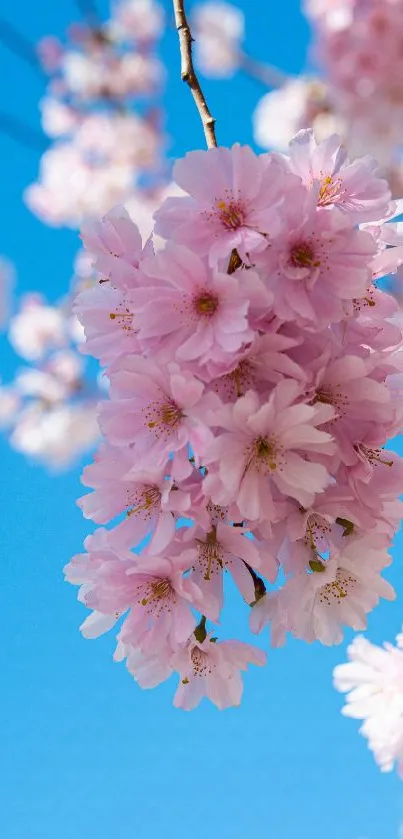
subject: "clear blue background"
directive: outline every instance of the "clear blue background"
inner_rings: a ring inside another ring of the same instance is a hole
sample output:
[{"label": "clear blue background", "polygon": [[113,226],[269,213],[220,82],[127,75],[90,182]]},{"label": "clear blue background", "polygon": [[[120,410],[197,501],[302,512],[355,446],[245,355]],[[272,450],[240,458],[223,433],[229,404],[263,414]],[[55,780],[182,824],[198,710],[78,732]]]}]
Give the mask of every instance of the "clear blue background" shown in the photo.
[{"label": "clear blue background", "polygon": [[[77,629],[86,612],[75,600],[76,590],[62,582],[62,567],[80,547],[89,527],[74,504],[81,490],[78,471],[51,480],[39,467],[30,465],[2,444],[1,516],[0,537],[2,570],[0,595],[1,651],[1,681],[0,834],[3,839],[108,839],[172,837],[179,839],[243,839],[247,836],[282,839],[397,839],[403,812],[403,787],[395,775],[381,776],[354,724],[340,716],[342,698],[331,689],[332,667],[345,658],[344,648],[325,649],[296,642],[270,654],[267,669],[249,672],[242,707],[221,713],[206,704],[191,715],[171,708],[172,682],[150,693],[139,690],[122,665],[112,664],[113,638],[84,642]],[[16,261],[20,291],[41,288],[54,300],[66,289],[77,241],[76,233],[50,230],[38,222],[22,204],[21,192],[36,176],[39,155],[0,134],[1,200],[0,252]],[[250,52],[292,73],[305,67],[309,32],[296,0],[245,0],[236,3],[247,12],[247,46]],[[237,77],[232,83],[208,81],[204,86],[216,120],[220,143],[251,142],[250,112],[262,91],[254,82]],[[169,72],[167,96],[172,157],[204,143],[189,91],[180,83],[176,40],[171,16],[163,49]],[[38,101],[44,90],[40,76],[0,45],[0,110],[12,113],[39,128]],[[2,13],[33,41],[48,33],[61,34],[79,13],[72,0],[3,0]],[[396,604],[382,606],[370,617],[369,634],[372,640],[392,639],[400,628],[402,584],[400,565],[402,542],[399,538],[394,554],[395,567],[390,575],[400,596]],[[12,359],[2,343],[2,371],[10,374]],[[240,612],[230,609],[228,629],[235,632]]]}]

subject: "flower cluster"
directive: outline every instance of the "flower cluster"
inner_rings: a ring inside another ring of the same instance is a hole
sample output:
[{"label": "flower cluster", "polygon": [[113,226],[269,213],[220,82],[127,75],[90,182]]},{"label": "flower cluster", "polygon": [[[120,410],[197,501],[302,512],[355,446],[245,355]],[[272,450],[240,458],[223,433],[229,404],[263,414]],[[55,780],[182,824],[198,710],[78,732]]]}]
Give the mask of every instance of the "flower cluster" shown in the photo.
[{"label": "flower cluster", "polygon": [[347,716],[364,721],[360,731],[368,739],[368,743],[382,771],[391,771],[397,761],[400,776],[403,776],[403,635],[399,634],[396,639],[397,646],[387,643],[380,647],[373,644],[361,636],[356,637],[348,649],[349,662],[336,667],[334,673],[335,686],[338,690],[348,693],[343,713]]},{"label": "flower cluster", "polygon": [[259,102],[254,115],[255,138],[265,148],[285,148],[292,135],[301,128],[313,126],[316,137],[322,139],[336,131],[342,135],[350,154],[354,156],[369,153],[374,155],[383,168],[394,195],[402,194],[403,168],[401,152],[401,137],[403,126],[403,102],[399,81],[403,57],[402,46],[403,0],[334,0],[330,3],[322,0],[306,0],[305,6],[308,19],[313,27],[313,56],[323,78],[305,77],[290,79],[279,89],[266,94]]},{"label": "flower cluster", "polygon": [[127,214],[118,210],[82,230],[85,244],[95,256],[100,283],[77,297],[76,310],[86,333],[86,349],[106,367],[111,392],[100,408],[99,422],[104,439],[93,464],[84,469],[83,482],[94,491],[79,500],[85,516],[103,526],[86,540],[86,554],[75,557],[66,568],[67,580],[80,586],[80,599],[93,611],[81,629],[91,638],[113,627],[124,615],[119,631],[117,653],[143,688],[156,685],[176,670],[181,679],[174,703],[191,709],[204,693],[221,708],[240,702],[240,671],[249,662],[263,664],[263,652],[234,641],[221,641],[206,626],[206,620],[219,625],[224,599],[223,578],[227,570],[250,610],[250,628],[257,633],[270,623],[273,645],[283,644],[286,635],[327,644],[340,643],[345,625],[361,630],[380,598],[393,599],[394,589],[380,574],[391,563],[388,550],[401,518],[400,490],[403,474],[403,460],[383,447],[400,427],[403,409],[400,384],[402,332],[395,320],[396,301],[378,289],[373,280],[397,268],[403,257],[392,218],[399,209],[391,202],[389,189],[370,158],[350,162],[335,136],[318,146],[310,132],[300,132],[291,145],[289,155],[256,154],[247,146],[191,152],[174,166],[174,178],[185,195],[168,198],[155,215],[155,233],[167,241],[164,248],[155,253],[150,239],[143,249],[140,236]]},{"label": "flower cluster", "polygon": [[123,0],[116,4],[108,21],[92,26],[76,26],[71,28],[68,49],[54,38],[45,38],[39,45],[41,60],[50,77],[47,93],[41,104],[43,129],[53,142],[41,159],[40,179],[26,190],[25,197],[29,207],[48,224],[78,226],[84,216],[107,212],[114,204],[128,200],[137,188],[151,196],[166,180],[163,163],[163,139],[157,102],[163,82],[163,68],[157,56],[157,44],[163,29],[163,10],[155,0]]},{"label": "flower cluster", "polygon": [[[8,337],[13,350],[25,364],[17,369],[13,380],[0,386],[0,427],[6,431],[12,447],[55,471],[69,466],[85,451],[95,446],[99,436],[97,420],[97,404],[104,388],[96,380],[92,380],[79,349],[83,339],[82,327],[71,310],[71,303],[68,299],[52,305],[39,294],[27,294],[19,302],[18,311],[11,316],[8,327]],[[78,270],[84,269],[84,260],[82,266],[76,265]],[[79,287],[85,280],[81,277]]]}]

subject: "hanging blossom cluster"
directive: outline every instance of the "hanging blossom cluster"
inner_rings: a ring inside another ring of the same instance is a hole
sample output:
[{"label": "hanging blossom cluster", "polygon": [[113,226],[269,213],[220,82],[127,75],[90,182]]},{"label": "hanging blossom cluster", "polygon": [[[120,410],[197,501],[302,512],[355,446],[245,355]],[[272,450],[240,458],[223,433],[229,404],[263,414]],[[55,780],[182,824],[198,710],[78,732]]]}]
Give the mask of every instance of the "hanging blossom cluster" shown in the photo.
[{"label": "hanging blossom cluster", "polygon": [[[82,328],[71,308],[71,297],[54,304],[48,303],[41,294],[27,294],[20,299],[17,312],[12,315],[8,324],[8,338],[12,348],[24,365],[17,368],[13,381],[0,385],[0,428],[7,433],[11,447],[52,470],[65,469],[87,450],[96,446],[99,436],[97,417],[97,405],[105,390],[103,380],[97,380],[95,371],[91,372],[79,350],[84,337]],[[93,282],[93,272],[88,262],[81,257],[77,262],[76,290]]]},{"label": "hanging blossom cluster", "polygon": [[270,624],[272,645],[282,645],[288,633],[307,642],[340,643],[344,625],[360,630],[380,598],[393,599],[394,590],[381,574],[391,561],[388,551],[402,514],[399,496],[403,474],[403,460],[383,446],[401,426],[403,407],[401,399],[402,332],[393,319],[397,303],[374,283],[403,260],[400,226],[391,221],[399,210],[370,158],[350,162],[335,136],[318,146],[309,131],[294,139],[288,155],[256,154],[246,145],[192,152],[174,166],[174,178],[185,195],[166,199],[155,215],[155,233],[166,240],[164,249],[154,252],[151,238],[143,248],[137,228],[123,210],[116,209],[97,224],[84,225],[83,238],[99,272],[99,284],[77,296],[76,311],[86,333],[86,349],[105,366],[110,384],[109,398],[100,405],[99,419],[103,440],[93,463],[84,469],[83,484],[93,490],[78,501],[85,516],[101,526],[85,542],[86,553],[74,557],[65,569],[67,580],[80,586],[79,598],[92,612],[80,628],[91,639],[119,624],[115,659],[124,661],[141,687],[153,687],[176,672],[180,682],[173,703],[189,710],[205,695],[220,708],[239,704],[242,690],[240,673],[249,663],[264,664],[264,652],[238,640],[223,640],[221,623],[225,572],[229,572],[249,611],[250,629],[256,634]]},{"label": "hanging blossom cluster", "polygon": [[41,104],[43,130],[53,142],[41,159],[39,181],[29,186],[24,195],[28,206],[45,222],[54,225],[78,226],[84,216],[104,213],[117,203],[131,201],[144,214],[141,204],[152,203],[152,208],[146,221],[147,233],[151,228],[151,216],[167,179],[163,155],[165,141],[162,133],[159,99],[163,87],[164,71],[157,54],[158,43],[163,31],[164,19],[162,7],[154,0],[123,0],[113,7],[110,19],[92,26],[76,25],[70,29],[69,45],[65,47],[54,37],[43,39],[39,46],[39,53],[44,67],[50,76],[47,93]]},{"label": "hanging blossom cluster", "polygon": [[349,662],[336,667],[334,673],[335,686],[339,690],[347,693],[347,702],[342,712],[347,716],[364,721],[360,731],[366,738],[382,771],[391,771],[397,761],[399,773],[403,778],[403,635],[399,634],[396,639],[396,646],[386,643],[380,648],[361,636],[356,637],[348,649]]},{"label": "hanging blossom cluster", "polygon": [[313,56],[321,72],[322,80],[307,76],[291,79],[280,89],[265,95],[258,104],[254,119],[256,140],[264,147],[284,148],[295,130],[313,125],[317,138],[324,138],[334,131],[341,133],[349,151],[354,156],[370,152],[376,157],[389,181],[393,194],[401,195],[403,182],[401,148],[401,138],[403,127],[403,99],[399,82],[403,60],[403,0],[334,0],[330,3],[325,0],[306,0],[306,14],[313,28]]}]

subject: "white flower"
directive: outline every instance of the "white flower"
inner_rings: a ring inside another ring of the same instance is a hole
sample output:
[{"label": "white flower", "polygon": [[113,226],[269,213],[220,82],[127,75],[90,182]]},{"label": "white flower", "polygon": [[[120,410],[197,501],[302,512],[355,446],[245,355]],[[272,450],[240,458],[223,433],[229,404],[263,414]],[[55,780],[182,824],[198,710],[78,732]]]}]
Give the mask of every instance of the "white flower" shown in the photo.
[{"label": "white flower", "polygon": [[[338,690],[347,693],[347,701],[342,714],[365,721],[359,730],[368,740],[369,747],[374,753],[375,758],[382,771],[391,771],[397,760],[401,772],[403,767],[403,650],[386,642],[382,648],[375,645],[359,635],[347,649],[349,662],[336,667],[334,671],[334,684]],[[397,636],[398,646],[402,636]]]},{"label": "white flower", "polygon": [[264,148],[272,148],[282,150],[287,148],[290,141],[300,128],[306,111],[309,96],[310,84],[306,79],[300,78],[288,82],[284,87],[266,94],[260,99],[253,116],[254,136],[257,143]]},{"label": "white flower", "polygon": [[9,329],[9,338],[13,348],[26,360],[36,360],[42,358],[48,350],[65,344],[65,324],[63,315],[59,309],[45,304],[39,299],[29,296],[24,302],[19,313],[11,319]]},{"label": "white flower", "polygon": [[124,0],[113,5],[113,16],[109,28],[110,32],[115,39],[141,41],[148,41],[158,38],[162,33],[164,18],[164,11],[160,4],[152,0]]},{"label": "white flower", "polygon": [[193,13],[193,25],[196,37],[195,41],[196,59],[202,71],[206,76],[219,77],[227,77],[233,74],[238,67],[239,59],[240,45],[244,36],[244,16],[240,9],[225,2],[208,2],[196,7]]},{"label": "white flower", "polygon": [[11,437],[11,444],[16,450],[33,457],[51,468],[58,469],[67,467],[81,454],[96,443],[99,436],[96,405],[73,405],[63,404],[51,410],[44,410],[37,404],[33,404],[26,409],[20,415]]}]

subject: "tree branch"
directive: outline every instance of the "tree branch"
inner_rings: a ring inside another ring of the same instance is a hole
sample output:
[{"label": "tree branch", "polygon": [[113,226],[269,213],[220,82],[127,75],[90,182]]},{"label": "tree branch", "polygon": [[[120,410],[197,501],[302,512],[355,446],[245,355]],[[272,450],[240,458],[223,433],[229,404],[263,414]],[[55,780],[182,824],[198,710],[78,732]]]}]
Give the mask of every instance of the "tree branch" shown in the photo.
[{"label": "tree branch", "polygon": [[22,59],[37,71],[39,75],[43,78],[45,74],[38,59],[35,48],[25,36],[20,33],[19,30],[3,18],[0,18],[0,41],[4,43],[12,52]]},{"label": "tree branch", "polygon": [[261,82],[265,87],[277,89],[281,87],[289,80],[289,76],[276,68],[254,59],[242,51],[239,56],[239,64],[242,71],[247,75],[255,80]]},{"label": "tree branch", "polygon": [[173,5],[175,17],[175,22],[179,38],[181,61],[181,76],[183,81],[187,83],[190,89],[201,119],[208,148],[217,147],[217,142],[215,134],[215,120],[210,111],[195,72],[192,57],[192,45],[193,39],[186,16],[184,8],[184,0],[173,0]]},{"label": "tree branch", "polygon": [[6,134],[12,139],[17,141],[26,147],[43,153],[49,145],[44,134],[31,127],[16,117],[7,113],[0,111],[0,131]]}]

